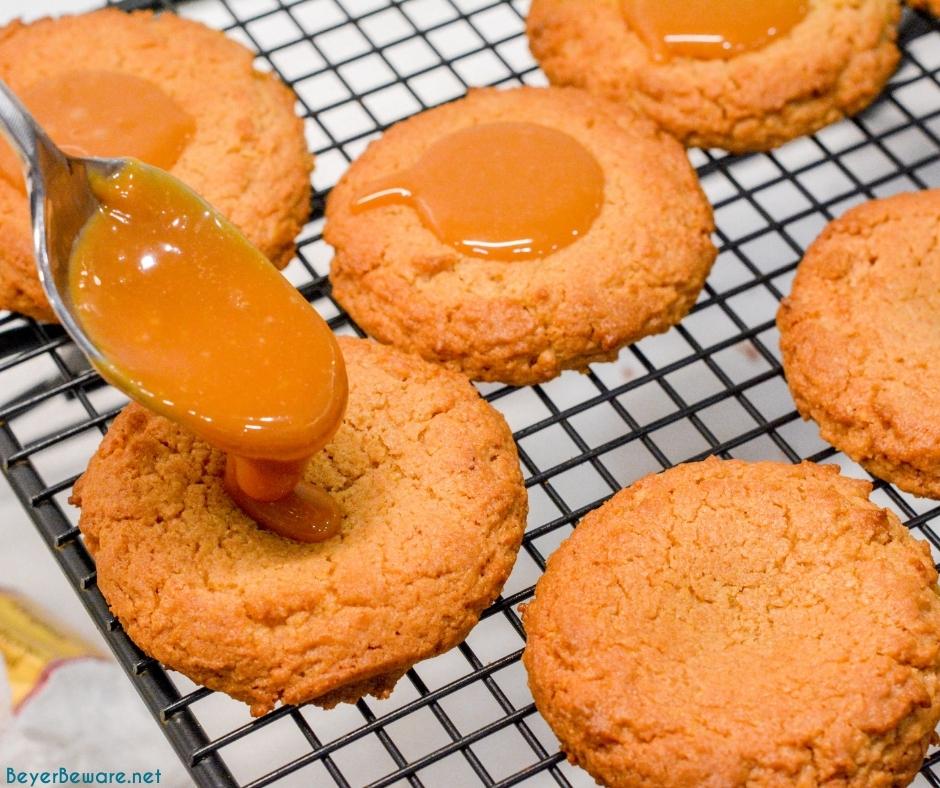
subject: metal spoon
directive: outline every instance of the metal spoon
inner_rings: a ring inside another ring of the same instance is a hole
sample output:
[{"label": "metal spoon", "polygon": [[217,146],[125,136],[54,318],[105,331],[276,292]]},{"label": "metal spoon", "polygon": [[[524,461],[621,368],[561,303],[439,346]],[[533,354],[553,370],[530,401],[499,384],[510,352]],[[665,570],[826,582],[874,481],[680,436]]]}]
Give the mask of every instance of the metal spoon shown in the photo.
[{"label": "metal spoon", "polygon": [[75,239],[99,203],[88,182],[90,172],[109,176],[121,169],[128,160],[120,158],[82,158],[69,156],[56,146],[6,84],[0,80],[0,133],[6,138],[18,155],[26,169],[25,178],[31,213],[34,251],[40,280],[48,300],[60,322],[78,346],[98,368],[107,366],[107,360],[81,327],[74,311],[69,289],[68,269],[71,252]]}]

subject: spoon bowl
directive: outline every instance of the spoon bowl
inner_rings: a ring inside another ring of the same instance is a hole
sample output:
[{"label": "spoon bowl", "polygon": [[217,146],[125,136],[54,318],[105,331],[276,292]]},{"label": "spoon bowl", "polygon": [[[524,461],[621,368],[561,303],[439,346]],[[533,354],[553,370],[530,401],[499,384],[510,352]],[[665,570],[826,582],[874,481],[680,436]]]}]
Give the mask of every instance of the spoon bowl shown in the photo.
[{"label": "spoon bowl", "polygon": [[[25,165],[36,261],[43,288],[57,317],[103,378],[146,407],[169,418],[228,455],[224,485],[237,506],[270,531],[301,542],[323,541],[341,529],[342,512],[326,493],[303,480],[304,466],[334,435],[346,407],[348,388],[342,354],[329,325],[236,227],[187,186],[163,171],[132,158],[72,158],[56,146],[4,83],[0,81],[0,127]],[[293,346],[304,352],[283,353]]]}]

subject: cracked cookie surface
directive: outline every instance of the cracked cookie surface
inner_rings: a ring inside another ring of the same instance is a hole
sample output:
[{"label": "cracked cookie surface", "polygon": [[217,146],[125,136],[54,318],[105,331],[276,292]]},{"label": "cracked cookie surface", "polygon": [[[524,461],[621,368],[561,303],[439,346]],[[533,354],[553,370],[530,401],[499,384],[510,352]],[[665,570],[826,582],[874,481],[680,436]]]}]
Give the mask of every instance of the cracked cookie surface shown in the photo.
[{"label": "cracked cookie surface", "polygon": [[348,411],[335,437],[311,462],[305,477],[329,491],[345,511],[341,534],[319,544],[296,543],[261,529],[230,501],[223,488],[224,456],[169,421],[132,403],[118,416],[74,490],[73,502],[82,507],[80,528],[96,561],[98,586],[131,638],[147,653],[198,682],[251,704],[253,715],[270,710],[277,701],[297,703],[309,700],[328,706],[370,693],[384,698],[409,666],[459,644],[498,594],[512,566],[521,541],[527,507],[515,447],[504,420],[463,377],[372,341],[341,338],[350,384]]},{"label": "cracked cookie surface", "polygon": [[808,250],[798,269],[790,296],[783,301],[777,317],[783,362],[788,383],[801,415],[818,423],[822,437],[876,475],[914,494],[940,499],[940,304],[940,189],[900,195],[859,205],[829,225]]},{"label": "cracked cookie surface", "polygon": [[527,22],[527,32],[532,52],[553,84],[581,87],[620,102],[631,103],[688,146],[719,147],[735,152],[769,149],[860,111],[875,98],[898,63],[899,53],[895,43],[900,10],[899,0],[810,0],[806,17],[790,32],[766,46],[726,60],[700,60],[682,57],[657,63],[637,34],[630,30],[621,11],[620,0],[533,0]]},{"label": "cracked cookie surface", "polygon": [[[522,385],[548,380],[568,368],[583,368],[593,361],[613,358],[621,347],[648,335],[664,331],[679,321],[693,305],[715,257],[712,213],[682,148],[641,115],[573,89],[522,88],[503,91],[488,89],[472,90],[466,98],[417,115],[391,128],[355,161],[328,198],[324,237],[336,250],[330,274],[335,297],[370,335],[478,379]],[[353,214],[353,203],[371,183],[412,166],[429,146],[444,136],[473,125],[506,121],[538,123],[570,135],[594,156],[605,175],[604,204],[590,229],[574,243],[543,258],[513,261],[488,260],[467,256],[437,238],[409,206],[376,207]]]},{"label": "cracked cookie surface", "polygon": [[[108,8],[88,14],[41,20],[28,24],[15,21],[0,30],[0,77],[16,92],[46,78],[78,69],[112,71],[150,80],[196,121],[194,135],[170,171],[225,215],[278,267],[286,266],[294,253],[294,239],[309,215],[311,155],[307,152],[302,120],[294,114],[294,94],[274,76],[255,70],[252,52],[219,32],[169,13],[155,15],[148,11],[128,13]],[[0,178],[0,307],[48,321],[56,321],[37,278],[32,246],[28,204],[24,193],[5,178]]]},{"label": "cracked cookie surface", "polygon": [[709,460],[644,478],[589,515],[552,556],[523,615],[528,641],[523,659],[535,701],[571,759],[612,788],[703,786],[903,786],[914,778],[940,716],[940,591],[927,544],[915,541],[897,518],[869,501],[870,484],[840,476],[837,467]]}]

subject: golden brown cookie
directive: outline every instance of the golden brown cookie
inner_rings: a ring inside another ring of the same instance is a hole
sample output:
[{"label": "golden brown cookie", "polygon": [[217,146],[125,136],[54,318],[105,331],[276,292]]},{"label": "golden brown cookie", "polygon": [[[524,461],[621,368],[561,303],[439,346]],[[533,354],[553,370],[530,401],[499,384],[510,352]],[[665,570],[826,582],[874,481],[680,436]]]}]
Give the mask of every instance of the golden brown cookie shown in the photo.
[{"label": "golden brown cookie", "polygon": [[792,30],[766,46],[740,54],[728,60],[702,60],[683,57],[657,63],[640,37],[627,26],[619,0],[533,0],[526,27],[532,52],[553,84],[578,86],[620,102],[632,103],[687,146],[718,147],[734,152],[766,150],[860,111],[876,97],[898,62],[899,52],[895,44],[900,8],[898,0],[810,0],[807,15]]},{"label": "golden brown cookie", "polygon": [[[79,69],[113,71],[151,80],[195,120],[195,132],[185,150],[170,171],[203,196],[246,234],[279,268],[287,264],[293,255],[294,239],[308,216],[312,158],[306,149],[302,121],[295,115],[293,94],[276,77],[254,70],[252,53],[219,32],[173,15],[103,10],[84,15],[41,20],[29,25],[16,21],[0,30],[0,76],[15,92],[52,76]],[[0,309],[12,309],[47,321],[55,319],[38,282],[32,250],[28,206],[24,195],[4,178],[0,180]]]},{"label": "golden brown cookie", "polygon": [[523,659],[535,701],[571,759],[611,788],[711,786],[904,786],[914,777],[940,718],[940,591],[927,544],[916,542],[896,517],[868,501],[869,483],[840,477],[836,467],[709,460],[644,478],[589,515],[551,557],[524,616],[528,642]]},{"label": "golden brown cookie", "polygon": [[822,437],[876,475],[909,492],[940,499],[940,306],[940,189],[897,196],[860,205],[830,224],[808,250],[799,267],[790,296],[784,300],[777,317],[786,379],[802,417],[818,422]]},{"label": "golden brown cookie", "polygon": [[[364,329],[381,341],[399,346],[475,378],[523,385],[551,379],[567,368],[584,368],[593,361],[613,358],[620,348],[647,335],[664,331],[679,321],[693,305],[715,256],[712,213],[681,147],[639,115],[574,89],[473,90],[466,98],[420,114],[394,126],[362,154],[332,191],[327,205],[324,237],[336,250],[331,272],[334,295]],[[409,205],[376,207],[353,213],[353,204],[374,181],[412,166],[429,146],[448,134],[473,125],[509,121],[537,123],[569,134],[597,159],[605,178],[603,206],[590,229],[574,243],[539,259],[507,261],[470,257],[438,239]]]},{"label": "golden brown cookie", "polygon": [[514,444],[505,422],[462,377],[375,342],[341,338],[350,384],[348,411],[337,435],[311,462],[306,478],[326,488],[346,512],[341,534],[318,544],[296,543],[260,529],[231,502],[223,488],[224,455],[162,418],[133,403],[117,418],[75,489],[72,501],[82,508],[80,527],[96,563],[99,587],[128,633],[143,650],[192,679],[251,704],[253,715],[270,710],[277,702],[296,703],[312,700],[326,707],[370,693],[384,698],[409,666],[459,644],[499,592],[513,564],[524,528],[527,505]]}]

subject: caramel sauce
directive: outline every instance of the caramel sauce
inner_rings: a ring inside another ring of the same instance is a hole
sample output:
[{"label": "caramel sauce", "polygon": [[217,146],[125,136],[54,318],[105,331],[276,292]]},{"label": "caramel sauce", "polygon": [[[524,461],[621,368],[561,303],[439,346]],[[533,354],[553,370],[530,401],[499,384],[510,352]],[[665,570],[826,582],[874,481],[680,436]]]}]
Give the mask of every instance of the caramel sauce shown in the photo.
[{"label": "caramel sauce", "polygon": [[355,201],[354,212],[386,205],[409,205],[416,209],[423,223],[442,241],[469,255],[500,260],[519,260],[543,257],[572,243],[589,229],[601,210],[604,194],[604,175],[594,156],[572,137],[555,129],[528,122],[502,122],[473,126],[448,135],[431,145],[411,168],[373,184]]},{"label": "caramel sauce", "polygon": [[788,32],[804,18],[808,10],[808,0],[652,0],[622,0],[622,9],[629,27],[639,35],[656,60],[663,61],[676,57],[703,59],[729,59],[743,52],[760,48]]},{"label": "caramel sauce", "polygon": [[225,488],[231,498],[249,517],[280,535],[300,541],[313,542],[325,540],[338,532],[342,523],[342,512],[337,503],[324,491],[314,485],[301,482],[294,485],[284,496],[272,501],[252,497],[242,488],[240,479],[235,478],[236,471],[234,465],[244,464],[241,459],[229,454],[225,472]]},{"label": "caramel sauce", "polygon": [[71,254],[69,291],[81,325],[107,361],[97,365],[104,377],[148,407],[172,419],[211,444],[227,452],[226,488],[237,504],[266,528],[299,541],[319,541],[337,531],[342,515],[325,493],[301,481],[306,461],[332,437],[343,415],[348,392],[343,358],[333,333],[314,309],[242,234],[196,195],[167,174],[133,161],[112,176],[92,178],[92,187],[102,204],[84,226]]},{"label": "caramel sauce", "polygon": [[[115,72],[88,70],[66,72],[45,79],[26,88],[17,95],[56,144],[70,155],[87,157],[133,157],[162,169],[169,169],[174,165],[194,134],[194,119],[153,83],[139,77]],[[10,182],[24,190],[21,167],[11,148],[4,142],[0,151],[0,170]]]}]

